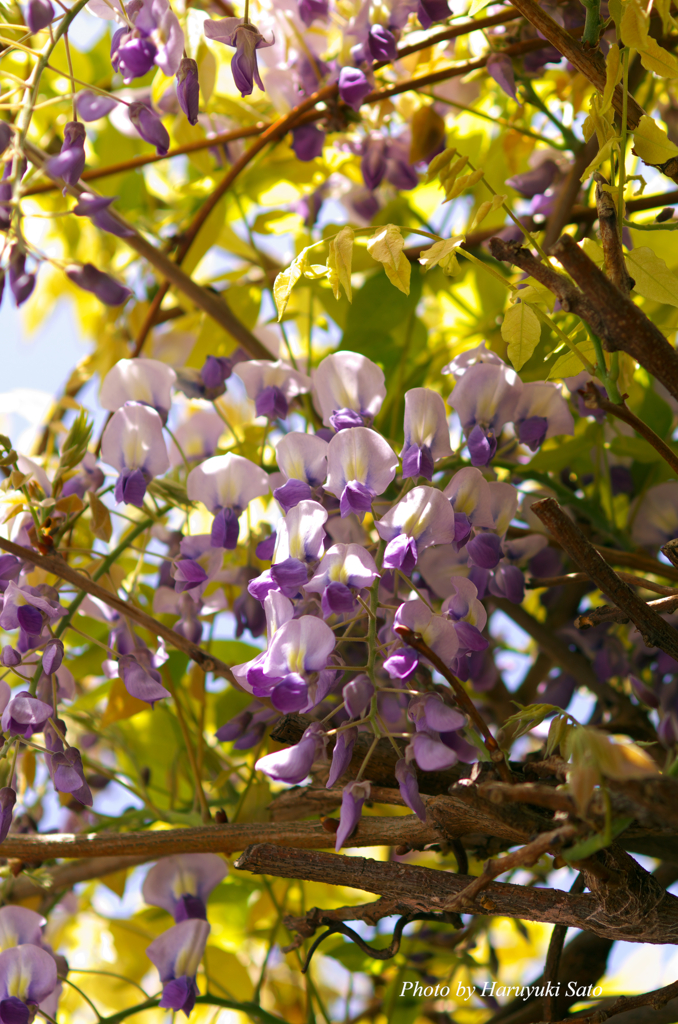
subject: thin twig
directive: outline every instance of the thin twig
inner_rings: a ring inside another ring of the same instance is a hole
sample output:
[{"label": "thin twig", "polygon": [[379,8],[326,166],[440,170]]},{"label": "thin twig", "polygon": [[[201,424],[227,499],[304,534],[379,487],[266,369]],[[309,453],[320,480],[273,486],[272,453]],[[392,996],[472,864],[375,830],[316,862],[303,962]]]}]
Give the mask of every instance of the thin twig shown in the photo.
[{"label": "thin twig", "polygon": [[600,235],[605,261],[605,269],[610,280],[627,299],[634,284],[627,270],[617,221],[617,212],[613,195],[602,186],[609,186],[609,182],[597,171],[593,176],[596,183],[595,193]]},{"label": "thin twig", "polygon": [[[527,589],[533,589],[548,588],[570,583],[591,582],[589,577],[586,573],[574,572],[552,577],[532,577],[526,580],[525,585]],[[630,585],[639,587],[648,591],[657,593],[667,596],[672,596],[677,593],[676,588],[664,586],[631,574],[623,572],[617,572],[618,577]]]},{"label": "thin twig", "polygon": [[631,426],[639,434],[658,452],[676,474],[678,476],[678,457],[665,441],[656,434],[654,430],[629,409],[624,400],[619,403],[612,402],[603,396],[590,381],[583,390],[584,402],[588,408],[598,408]]}]

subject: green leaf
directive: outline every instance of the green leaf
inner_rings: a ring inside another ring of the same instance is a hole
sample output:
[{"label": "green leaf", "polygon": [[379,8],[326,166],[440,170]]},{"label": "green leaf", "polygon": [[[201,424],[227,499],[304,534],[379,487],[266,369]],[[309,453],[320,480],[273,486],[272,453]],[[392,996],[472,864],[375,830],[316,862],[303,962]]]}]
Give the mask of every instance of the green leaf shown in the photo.
[{"label": "green leaf", "polygon": [[238,640],[218,640],[212,642],[210,649],[214,656],[230,665],[235,665],[244,663],[252,659],[262,652],[260,649]]},{"label": "green leaf", "polygon": [[662,458],[659,452],[643,438],[622,435],[614,438],[610,444],[610,449],[615,455],[633,458],[635,461],[643,463],[650,463],[658,461]]},{"label": "green leaf", "polygon": [[501,329],[502,338],[508,343],[508,355],[515,369],[519,371],[532,355],[539,341],[541,333],[540,323],[533,309],[527,304],[521,301],[510,307],[504,318]]},{"label": "green leaf", "polygon": [[589,452],[597,432],[597,425],[592,422],[582,434],[570,440],[558,443],[555,447],[543,447],[531,460],[529,464],[530,470],[544,470],[556,473],[572,463],[575,458]]},{"label": "green leaf", "polygon": [[[584,367],[583,363],[575,353],[568,349],[555,361],[548,374],[547,380],[554,380],[574,376],[581,372]],[[585,339],[577,344],[578,350],[591,362],[595,363],[596,355],[593,342],[589,339]]]},{"label": "green leaf", "polygon": [[678,276],[669,269],[664,261],[650,248],[646,246],[641,246],[626,254],[626,261],[629,273],[635,281],[634,290],[643,297],[665,304],[678,307]]},{"label": "green leaf", "polygon": [[634,133],[634,153],[640,157],[643,161],[651,165],[661,165],[678,156],[678,146],[669,140],[667,133],[661,129],[651,117],[643,115]]}]

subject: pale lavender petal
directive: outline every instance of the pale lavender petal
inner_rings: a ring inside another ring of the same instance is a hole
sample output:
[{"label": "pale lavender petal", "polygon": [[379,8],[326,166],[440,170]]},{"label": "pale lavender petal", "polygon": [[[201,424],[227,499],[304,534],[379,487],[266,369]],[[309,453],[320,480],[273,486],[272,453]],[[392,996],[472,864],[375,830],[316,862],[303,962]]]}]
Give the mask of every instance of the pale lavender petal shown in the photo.
[{"label": "pale lavender petal", "polygon": [[318,723],[315,723],[307,729],[299,743],[292,747],[266,755],[256,762],[255,768],[262,771],[277,781],[281,781],[293,785],[302,782],[308,775],[314,762],[323,748],[322,731]]},{"label": "pale lavender petal", "polygon": [[458,760],[456,753],[444,744],[425,732],[417,732],[408,746],[406,752],[406,756],[414,759],[423,771],[441,771],[453,766]]},{"label": "pale lavender petal", "polygon": [[362,674],[357,676],[343,687],[342,694],[350,718],[359,718],[369,706],[375,691],[374,687],[367,675]]},{"label": "pale lavender petal", "polygon": [[[164,858],[156,863],[147,874],[142,890],[143,897],[146,903],[163,908],[176,917],[177,908],[185,909],[187,901],[183,898],[189,896],[199,901],[202,906],[201,918],[205,920],[206,914],[204,909],[211,891],[227,876],[228,868],[223,858],[216,854],[206,853],[185,854]],[[192,909],[199,909],[196,903]]]},{"label": "pale lavender petal", "polygon": [[386,441],[374,431],[364,427],[357,427],[335,435],[330,442],[328,452],[328,462],[329,472],[325,488],[338,498],[342,497],[347,486],[360,484],[369,489],[376,495],[383,493],[394,478],[398,462],[397,457]]},{"label": "pale lavender petal", "polygon": [[8,905],[0,908],[0,947],[4,949],[25,944],[41,946],[43,937],[42,928],[46,922],[44,917],[40,914],[27,908],[19,906]]},{"label": "pale lavender petal", "polygon": [[235,454],[229,453],[225,455],[213,457],[191,471],[187,479],[187,488],[189,499],[203,502],[210,512],[215,513],[221,508],[231,508],[243,511],[253,499],[268,494],[269,488],[268,473],[249,460]]},{"label": "pale lavender petal", "polygon": [[333,751],[331,767],[326,787],[331,789],[350,765],[353,750],[357,736],[357,728],[343,730],[337,736]]},{"label": "pale lavender petal", "polygon": [[465,514],[475,528],[483,527],[491,529],[494,525],[494,518],[492,510],[491,494],[488,483],[478,469],[466,466],[455,474],[443,492],[450,502],[455,512]]},{"label": "pale lavender petal", "polygon": [[395,776],[398,781],[400,792],[406,805],[413,811],[422,822],[426,823],[426,810],[420,794],[415,769],[404,757],[397,761],[395,769]]},{"label": "pale lavender petal", "polygon": [[103,461],[120,472],[140,470],[147,479],[162,475],[169,467],[169,460],[162,428],[162,421],[156,410],[138,402],[128,402],[114,413],[104,432],[101,448],[101,457]]},{"label": "pale lavender petal", "polygon": [[467,544],[467,549],[471,563],[483,569],[494,569],[498,564],[502,556],[501,542],[499,537],[494,534],[488,533],[479,533]]},{"label": "pale lavender petal", "polygon": [[362,782],[352,781],[343,788],[339,827],[336,836],[335,850],[338,852],[354,831],[360,819],[363,803],[369,798],[371,787],[369,782]]},{"label": "pale lavender petal", "polygon": [[150,944],[146,951],[147,956],[156,967],[163,983],[178,977],[194,978],[203,955],[210,927],[207,921],[195,918],[179,922],[163,933]]},{"label": "pale lavender petal", "polygon": [[290,557],[305,562],[313,562],[321,558],[325,536],[324,526],[328,518],[328,511],[317,502],[312,500],[302,500],[288,512],[278,530],[274,559],[275,563],[284,561]]},{"label": "pale lavender petal", "polygon": [[405,393],[404,437],[405,441],[403,452],[411,445],[426,446],[430,451],[434,462],[452,455],[448,425],[444,402],[439,394],[427,388],[414,388]]},{"label": "pale lavender petal", "polygon": [[279,468],[288,478],[306,482],[310,487],[316,487],[324,483],[327,475],[327,461],[328,443],[316,435],[294,432],[290,432],[282,437],[276,447],[276,457]]},{"label": "pale lavender petal", "polygon": [[419,486],[413,489],[375,524],[381,538],[390,541],[403,534],[416,540],[416,551],[420,553],[432,544],[448,544],[455,539],[455,516],[454,511],[447,497],[435,487]]},{"label": "pale lavender petal", "polygon": [[177,378],[175,370],[165,363],[158,360],[143,358],[119,360],[105,376],[100,389],[99,402],[103,408],[114,412],[127,402],[139,402],[153,407],[165,419],[171,406],[172,390]]},{"label": "pale lavender petal", "polygon": [[326,356],[318,366],[313,377],[313,397],[315,406],[321,414],[325,425],[330,426],[330,416],[336,411],[342,409],[350,409],[362,416],[373,418],[379,411],[386,393],[384,373],[378,366],[366,357],[354,352],[342,351]]},{"label": "pale lavender petal", "polygon": [[513,99],[517,99],[515,83],[515,76],[512,62],[509,56],[499,53],[491,53],[487,60],[486,68],[489,75],[499,84],[503,91]]},{"label": "pale lavender petal", "polygon": [[474,426],[479,425],[484,431],[491,430],[496,436],[504,424],[512,420],[523,386],[515,371],[509,369],[502,363],[473,363],[464,373],[457,383],[454,390],[448,399],[448,403],[457,413],[465,432],[469,435]]},{"label": "pale lavender petal", "polygon": [[16,996],[16,990],[20,990],[21,1002],[39,1004],[53,992],[57,984],[56,960],[45,950],[34,944],[23,944],[0,952],[0,1001]]}]

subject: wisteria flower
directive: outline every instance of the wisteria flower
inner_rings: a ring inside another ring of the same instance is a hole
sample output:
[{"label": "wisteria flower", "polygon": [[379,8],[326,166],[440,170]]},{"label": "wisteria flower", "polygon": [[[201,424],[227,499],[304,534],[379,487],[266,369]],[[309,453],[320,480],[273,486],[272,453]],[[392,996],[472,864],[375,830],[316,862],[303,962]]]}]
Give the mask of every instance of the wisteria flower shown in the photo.
[{"label": "wisteria flower", "polygon": [[280,503],[286,513],[303,499],[311,497],[312,488],[320,486],[325,482],[327,474],[327,460],[328,442],[316,435],[297,432],[290,432],[282,437],[276,447],[276,456],[279,469],[287,478],[286,483],[274,490],[274,496]]},{"label": "wisteria flower", "polygon": [[239,516],[254,498],[263,496],[269,492],[268,476],[265,471],[247,459],[232,453],[208,459],[190,472],[187,478],[188,497],[194,501],[201,501],[214,516],[212,531],[212,546],[233,549],[237,546],[239,527]]},{"label": "wisteria flower", "polygon": [[384,555],[383,567],[401,569],[406,575],[410,575],[417,561],[419,553],[434,544],[450,544],[455,538],[455,512],[442,492],[432,487],[417,486],[387,512],[375,525],[380,537],[388,542]]},{"label": "wisteria flower", "polygon": [[530,382],[523,384],[520,397],[512,415],[519,441],[529,447],[531,451],[536,451],[547,438],[565,434],[574,435],[574,421],[568,406],[557,385],[546,382]]},{"label": "wisteria flower", "polygon": [[311,690],[311,676],[325,669],[336,642],[334,634],[324,621],[313,616],[306,615],[288,621],[277,630],[260,665],[252,666],[247,673],[247,680],[255,696],[261,697],[270,696],[273,706],[284,714],[303,710],[317,702]]},{"label": "wisteria flower", "polygon": [[513,419],[522,388],[522,383],[516,373],[503,364],[489,363],[476,363],[466,370],[448,399],[448,404],[457,412],[466,436],[473,466],[482,466],[490,462],[496,451],[497,439],[502,427]]},{"label": "wisteria flower", "polygon": [[204,953],[210,927],[206,920],[198,918],[190,918],[175,925],[156,938],[146,950],[146,954],[156,967],[163,985],[163,991],[159,1006],[176,1011],[182,1010],[187,1017],[194,1007],[197,993],[196,974]]},{"label": "wisteria flower", "polygon": [[447,419],[443,400],[437,393],[427,388],[415,388],[405,393],[404,444],[401,453],[403,478],[424,476],[430,481],[433,475],[434,465],[438,460],[452,455]]},{"label": "wisteria flower", "polygon": [[343,790],[339,825],[336,836],[335,849],[337,853],[353,833],[360,819],[364,801],[370,798],[371,786],[369,782],[355,780],[348,783]]},{"label": "wisteria flower", "polygon": [[6,1024],[26,1024],[35,1014],[39,1006],[53,993],[57,986],[57,970],[55,958],[45,950],[30,942],[0,951],[0,1015]]},{"label": "wisteria flower", "polygon": [[120,359],[105,376],[100,389],[99,402],[103,408],[114,412],[129,402],[142,403],[154,408],[165,423],[172,403],[172,390],[177,378],[175,370],[165,363],[152,358]]},{"label": "wisteria flower", "polygon": [[228,18],[219,20],[207,19],[204,23],[204,32],[206,37],[236,48],[236,51],[231,61],[231,68],[235,84],[243,97],[252,94],[254,82],[263,91],[264,87],[260,77],[257,61],[257,50],[274,45],[275,39],[267,41],[254,25],[239,18]]},{"label": "wisteria flower", "polygon": [[323,557],[313,577],[304,587],[307,592],[321,594],[321,602],[323,614],[326,618],[331,614],[345,614],[353,611],[356,606],[353,589],[369,588],[378,576],[377,566],[372,556],[361,544],[335,544],[330,547]]},{"label": "wisteria flower", "polygon": [[153,407],[136,402],[128,402],[115,412],[107,426],[102,439],[101,454],[103,461],[118,470],[119,474],[115,488],[115,498],[118,503],[123,502],[142,507],[148,483],[155,477],[161,475],[169,469],[169,459],[162,429],[162,420]]},{"label": "wisteria flower", "polygon": [[371,423],[379,411],[386,393],[384,373],[378,366],[366,357],[354,352],[343,351],[330,354],[321,361],[313,376],[313,401],[322,416],[324,424],[336,430]]},{"label": "wisteria flower", "polygon": [[156,863],[147,875],[142,888],[143,897],[147,904],[163,908],[174,917],[177,923],[189,919],[207,920],[206,904],[211,891],[227,876],[228,868],[223,858],[216,854],[199,853],[195,854],[183,854],[164,858]]},{"label": "wisteria flower", "polygon": [[297,371],[281,360],[276,361],[258,360],[246,360],[235,365],[233,372],[243,381],[249,398],[254,401],[257,415],[265,416],[271,419],[287,418],[289,405],[293,398],[310,390],[311,382],[308,376]]},{"label": "wisteria flower", "polygon": [[305,731],[299,743],[291,747],[261,757],[255,764],[255,769],[262,771],[274,780],[293,785],[301,783],[308,775],[314,763],[324,751],[326,739],[319,723],[312,723]]},{"label": "wisteria flower", "polygon": [[328,450],[328,478],[324,488],[340,499],[340,508],[342,517],[354,512],[361,516],[371,509],[372,500],[386,489],[394,477],[398,462],[397,457],[386,441],[376,432],[365,427],[356,427],[349,430],[343,430],[331,439]]}]

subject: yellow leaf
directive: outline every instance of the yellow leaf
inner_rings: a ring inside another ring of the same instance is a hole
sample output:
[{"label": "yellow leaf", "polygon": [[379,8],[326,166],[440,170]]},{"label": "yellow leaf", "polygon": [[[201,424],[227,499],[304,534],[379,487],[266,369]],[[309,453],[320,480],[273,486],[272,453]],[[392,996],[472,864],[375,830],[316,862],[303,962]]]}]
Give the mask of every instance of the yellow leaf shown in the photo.
[{"label": "yellow leaf", "polygon": [[580,180],[584,181],[599,167],[612,157],[613,149],[621,142],[619,137],[614,136],[607,141],[599,150],[594,158],[581,176]]},{"label": "yellow leaf", "polygon": [[585,238],[581,244],[581,247],[585,253],[598,267],[602,267],[604,263],[604,255],[602,247],[591,238]]},{"label": "yellow leaf", "polygon": [[383,264],[387,275],[392,284],[405,294],[409,296],[411,268],[409,261],[402,251],[404,247],[404,241],[399,229],[394,225],[390,224],[378,230],[367,243],[367,250],[374,259]]},{"label": "yellow leaf", "polygon": [[472,224],[471,229],[477,228],[489,214],[496,211],[508,199],[507,194],[499,194],[494,196],[492,200],[485,201],[479,206]]},{"label": "yellow leaf", "polygon": [[468,156],[460,156],[454,163],[444,167],[439,174],[439,179],[442,186],[446,189],[450,183],[455,180],[458,175],[468,162]]},{"label": "yellow leaf", "polygon": [[105,727],[115,722],[130,718],[143,711],[149,710],[148,704],[130,695],[127,691],[122,680],[118,678],[113,680],[109,694],[108,703],[101,720],[101,726]]},{"label": "yellow leaf", "polygon": [[426,183],[432,182],[441,170],[449,165],[451,161],[457,152],[455,148],[448,148],[433,158],[428,167],[426,179]]},{"label": "yellow leaf", "polygon": [[328,267],[330,271],[330,280],[335,298],[340,299],[340,285],[344,290],[348,301],[352,303],[351,271],[354,235],[353,229],[349,226],[345,226],[339,232],[335,238],[331,240],[329,246]]},{"label": "yellow leaf", "polygon": [[122,869],[111,874],[105,876],[100,879],[101,883],[120,898],[123,898],[128,873],[127,869]]},{"label": "yellow leaf", "polygon": [[641,61],[645,69],[665,78],[678,78],[678,61],[675,56],[663,47],[653,38],[648,38],[646,44],[640,52]]},{"label": "yellow leaf", "polygon": [[532,355],[540,339],[541,329],[539,320],[531,307],[523,302],[519,302],[509,308],[504,318],[501,328],[502,337],[508,344],[508,355],[515,369],[519,371]]},{"label": "yellow leaf", "polygon": [[626,260],[629,273],[635,281],[634,290],[643,297],[665,304],[678,307],[678,276],[669,269],[663,259],[658,256],[648,247],[639,247],[626,254]]},{"label": "yellow leaf", "polygon": [[[558,358],[549,373],[547,379],[552,380],[560,379],[575,376],[582,371],[585,367],[583,363],[575,353],[568,349],[565,353]],[[578,350],[591,362],[595,362],[595,349],[592,341],[588,340],[584,340],[577,345]]]},{"label": "yellow leaf", "polygon": [[601,115],[605,113],[611,108],[613,94],[616,87],[620,82],[622,77],[622,67],[619,46],[615,43],[610,46],[607,57],[606,68],[606,81],[600,111]]},{"label": "yellow leaf", "polygon": [[110,514],[108,509],[93,491],[89,491],[88,496],[91,513],[91,521],[90,525],[93,535],[98,538],[107,542],[110,540],[112,533],[112,527]]},{"label": "yellow leaf", "polygon": [[645,49],[648,37],[649,18],[643,10],[637,0],[628,0],[623,10],[621,22],[621,37],[624,44],[629,47],[640,50]]},{"label": "yellow leaf", "polygon": [[287,306],[291,292],[294,286],[306,270],[307,262],[307,249],[304,249],[287,269],[278,274],[274,283],[273,292],[278,314],[278,321],[281,320]]},{"label": "yellow leaf", "polygon": [[678,156],[678,147],[670,141],[666,132],[662,130],[652,118],[647,115],[643,115],[634,133],[634,153],[646,163],[652,165],[661,165]]},{"label": "yellow leaf", "polygon": [[464,175],[453,183],[445,181],[446,189],[446,195],[445,202],[448,202],[457,197],[465,190],[474,186],[483,177],[484,171],[479,168],[468,174]]},{"label": "yellow leaf", "polygon": [[668,35],[672,26],[675,25],[675,19],[670,15],[671,4],[671,0],[655,0],[653,6],[657,11],[661,17],[664,34]]},{"label": "yellow leaf", "polygon": [[449,239],[436,242],[428,249],[422,251],[418,261],[426,271],[439,264],[445,269],[449,263],[450,256],[456,265],[456,260],[455,249],[464,239],[464,235],[454,236]]}]

